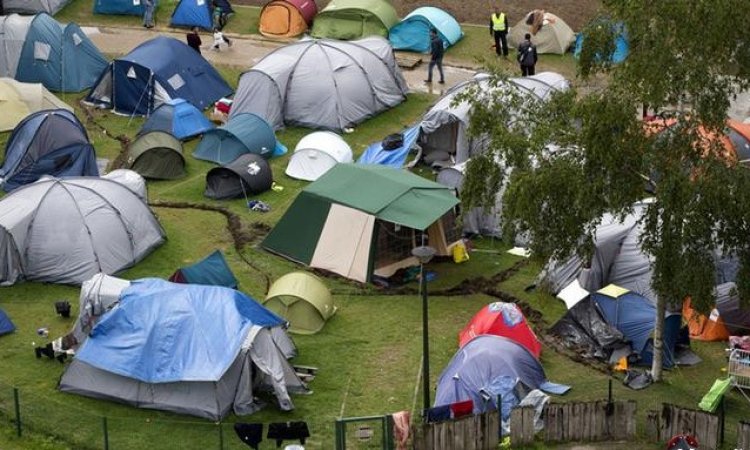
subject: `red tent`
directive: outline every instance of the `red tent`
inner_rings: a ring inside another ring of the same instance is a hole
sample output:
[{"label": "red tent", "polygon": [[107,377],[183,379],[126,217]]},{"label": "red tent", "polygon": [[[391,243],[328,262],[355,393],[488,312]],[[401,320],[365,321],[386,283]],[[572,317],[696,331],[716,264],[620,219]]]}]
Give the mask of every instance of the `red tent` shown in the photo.
[{"label": "red tent", "polygon": [[523,346],[538,359],[541,353],[541,344],[534,333],[528,325],[520,308],[515,303],[494,302],[482,308],[459,334],[459,349],[476,336],[487,334],[505,337],[514,341]]}]

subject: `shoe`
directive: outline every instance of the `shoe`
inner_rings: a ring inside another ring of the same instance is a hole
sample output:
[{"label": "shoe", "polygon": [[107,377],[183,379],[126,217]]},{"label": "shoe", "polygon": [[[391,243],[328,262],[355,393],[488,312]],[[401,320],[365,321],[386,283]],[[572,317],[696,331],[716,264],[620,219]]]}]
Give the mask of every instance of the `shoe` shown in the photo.
[{"label": "shoe", "polygon": [[445,81],[443,80],[438,81],[439,84],[445,84]]},{"label": "shoe", "polygon": [[35,355],[37,359],[41,358],[42,354],[41,350],[43,349],[40,347],[35,347],[34,352],[35,350]]},{"label": "shoe", "polygon": [[232,45],[233,45],[231,41],[227,43],[228,47],[232,47]]},{"label": "shoe", "polygon": [[424,83],[432,83],[432,80],[424,80]]}]

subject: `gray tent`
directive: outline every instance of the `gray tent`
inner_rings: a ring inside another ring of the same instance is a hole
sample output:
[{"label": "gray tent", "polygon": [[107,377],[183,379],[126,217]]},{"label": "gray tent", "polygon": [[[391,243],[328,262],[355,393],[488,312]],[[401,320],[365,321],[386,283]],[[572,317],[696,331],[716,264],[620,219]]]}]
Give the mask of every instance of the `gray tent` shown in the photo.
[{"label": "gray tent", "polygon": [[34,14],[41,12],[45,12],[51,15],[55,14],[68,4],[72,0],[2,0],[1,3],[5,13]]},{"label": "gray tent", "polygon": [[253,154],[244,154],[225,166],[214,168],[209,171],[206,176],[206,188],[204,195],[209,198],[218,199],[226,199],[244,197],[261,193],[271,189],[273,180],[271,167],[263,157]]},{"label": "gray tent", "polygon": [[109,179],[94,177],[75,177],[63,179],[46,177],[36,182],[22,187],[0,200],[0,285],[10,285],[22,279],[65,284],[78,284],[99,272],[113,274],[133,266],[165,241],[165,234],[156,218],[145,202],[124,185]]},{"label": "gray tent", "polygon": [[[500,220],[502,212],[502,196],[506,188],[504,183],[496,196],[495,206],[488,211],[478,207],[462,213],[463,228],[463,232],[467,234],[477,234],[487,236],[495,236],[499,237],[501,234],[501,227]],[[466,167],[466,163],[462,163],[443,169],[437,175],[436,181],[441,184],[456,189],[458,196],[460,197]]]},{"label": "gray tent", "polygon": [[388,40],[381,37],[371,37],[349,42],[330,40],[303,40],[280,48],[272,52],[241,76],[231,111],[232,116],[249,112],[259,115],[276,129],[282,128],[285,124],[338,131],[351,127],[385,110],[397,105],[406,99],[407,85],[395,60],[393,51]]}]

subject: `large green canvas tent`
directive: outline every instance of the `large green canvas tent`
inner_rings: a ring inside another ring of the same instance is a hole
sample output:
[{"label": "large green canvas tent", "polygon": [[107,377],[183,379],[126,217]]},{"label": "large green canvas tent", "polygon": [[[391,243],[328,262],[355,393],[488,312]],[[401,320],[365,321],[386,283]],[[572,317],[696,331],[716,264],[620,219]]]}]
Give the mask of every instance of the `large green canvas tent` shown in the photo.
[{"label": "large green canvas tent", "polygon": [[330,291],[318,277],[306,272],[292,272],[281,277],[272,284],[263,303],[266,308],[286,319],[289,323],[288,332],[302,334],[314,334],[321,330],[328,319],[334,315],[336,310]]},{"label": "large green canvas tent", "polygon": [[429,245],[435,248],[439,254],[448,255],[459,236],[455,224],[454,206],[459,203],[451,189],[403,170],[377,165],[338,164],[301,192],[276,226],[261,245],[268,250],[309,266],[330,271],[351,279],[363,282],[370,281],[373,274],[387,278],[400,268],[418,264],[411,254],[411,249],[422,242],[417,240],[419,230],[427,230]]},{"label": "large green canvas tent", "polygon": [[312,37],[345,40],[358,39],[373,35],[379,35],[387,38],[391,27],[399,22],[395,9],[388,0],[332,0],[315,18],[311,32]]}]

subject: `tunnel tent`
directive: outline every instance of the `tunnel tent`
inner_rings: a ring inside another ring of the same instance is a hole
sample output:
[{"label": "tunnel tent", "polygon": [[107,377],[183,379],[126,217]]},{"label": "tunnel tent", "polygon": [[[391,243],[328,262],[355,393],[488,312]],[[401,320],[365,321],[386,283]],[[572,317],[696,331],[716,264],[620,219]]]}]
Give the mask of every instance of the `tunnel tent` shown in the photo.
[{"label": "tunnel tent", "polygon": [[225,15],[229,16],[234,12],[228,0],[179,0],[173,11],[170,21],[170,26],[177,27],[199,27],[209,31],[213,29],[213,16],[214,2],[216,2]]},{"label": "tunnel tent", "polygon": [[229,164],[243,154],[252,153],[263,157],[267,159],[273,156],[283,155],[288,150],[276,138],[272,128],[265,120],[256,114],[248,113],[244,113],[231,116],[228,122],[220,127],[208,130],[204,135],[193,154],[196,159],[209,161],[222,165]]},{"label": "tunnel tent", "polygon": [[259,30],[262,35],[273,38],[286,38],[298,36],[304,33],[312,23],[313,19],[317,13],[317,6],[315,0],[272,0],[265,4],[261,11],[259,22]]},{"label": "tunnel tent", "polygon": [[128,151],[127,167],[146,178],[155,179],[171,180],[181,178],[186,174],[182,143],[171,134],[161,131],[150,131],[141,135],[129,146]]},{"label": "tunnel tent", "polygon": [[186,140],[204,133],[209,130],[215,127],[201,111],[186,100],[177,98],[168,100],[156,108],[149,116],[141,128],[138,133],[139,136],[150,131],[163,131],[168,133],[180,140]]},{"label": "tunnel tent", "polygon": [[258,194],[270,190],[273,183],[272,171],[268,162],[261,156],[247,152],[225,166],[212,168],[206,175],[206,188],[204,192],[205,197],[219,200],[244,197],[247,201],[248,196]]},{"label": "tunnel tent", "polygon": [[302,334],[314,334],[320,331],[328,320],[335,314],[337,310],[330,292],[323,282],[318,277],[306,272],[292,272],[281,277],[272,284],[263,303],[265,307],[287,320],[289,324],[288,332]]},{"label": "tunnel tent", "polygon": [[298,143],[290,159],[285,173],[292,178],[308,181],[314,181],[324,174],[338,163],[353,163],[352,149],[340,135],[327,131],[317,131],[304,136]]},{"label": "tunnel tent", "polygon": [[227,263],[222,250],[216,250],[201,260],[191,265],[179,268],[169,277],[169,281],[177,283],[221,286],[233,289],[237,289],[239,283]]},{"label": "tunnel tent", "polygon": [[58,109],[65,109],[72,112],[73,108],[69,105],[58,98],[44,87],[41,83],[27,83],[19,82],[11,78],[0,78],[0,110],[4,111],[0,116],[0,132],[12,130],[25,118],[32,113],[43,110]]},{"label": "tunnel tent", "polygon": [[387,37],[391,28],[398,23],[398,17],[395,9],[389,0],[331,0],[328,4],[315,18],[311,32],[312,36],[316,38],[325,38],[341,40],[353,40],[375,35]]},{"label": "tunnel tent", "polygon": [[405,50],[426,53],[430,52],[431,46],[430,30],[435,28],[446,49],[455,44],[464,36],[460,25],[453,16],[439,8],[426,6],[415,9],[390,30],[389,39],[395,50]]}]

